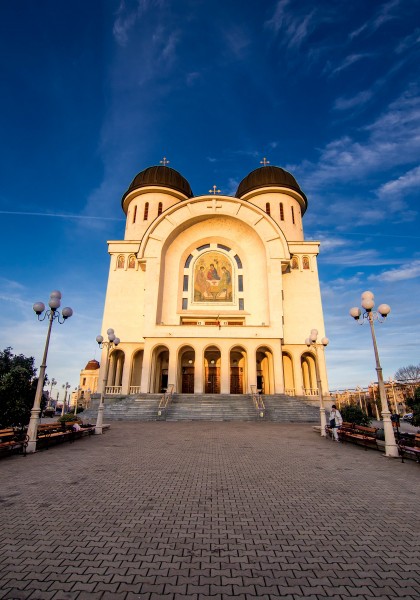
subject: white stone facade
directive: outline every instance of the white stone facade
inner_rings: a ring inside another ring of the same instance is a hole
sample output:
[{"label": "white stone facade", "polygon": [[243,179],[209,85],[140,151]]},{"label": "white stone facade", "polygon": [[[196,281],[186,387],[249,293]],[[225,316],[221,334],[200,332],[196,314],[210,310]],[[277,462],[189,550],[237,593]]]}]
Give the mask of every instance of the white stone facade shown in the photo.
[{"label": "white stone facade", "polygon": [[[257,178],[257,187],[244,190],[240,197],[220,195],[195,196],[168,184],[169,176],[179,178],[189,185],[177,172],[165,167],[154,167],[157,180],[152,182],[140,174],[123,198],[123,209],[127,216],[124,241],[108,241],[110,267],[102,330],[105,340],[107,328],[113,328],[122,342],[111,352],[106,392],[120,394],[159,393],[171,385],[176,393],[250,393],[252,385],[266,394],[316,395],[316,354],[304,344],[312,328],[318,329],[320,339],[325,335],[317,266],[319,242],[304,240],[302,217],[306,209],[306,198],[291,175],[281,169],[264,167],[253,172]],[[328,387],[323,345],[319,345],[317,352],[323,391],[328,392]],[[106,352],[104,348],[99,381],[100,392],[104,373]]]}]

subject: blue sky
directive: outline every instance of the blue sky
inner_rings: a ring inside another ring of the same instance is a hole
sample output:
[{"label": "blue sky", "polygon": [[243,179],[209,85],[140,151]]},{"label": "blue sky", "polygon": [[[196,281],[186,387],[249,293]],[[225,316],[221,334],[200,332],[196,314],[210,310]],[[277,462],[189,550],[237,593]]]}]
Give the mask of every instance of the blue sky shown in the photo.
[{"label": "blue sky", "polygon": [[50,290],[61,289],[64,305],[74,308],[74,316],[63,325],[54,325],[47,368],[48,375],[76,387],[80,371],[91,357],[99,358],[95,338],[100,331],[109,263],[106,241],[124,238],[124,215],[119,201],[136,173],[168,156],[171,166],[185,175],[196,195],[204,194],[215,184],[226,194],[233,194],[239,182],[266,156],[271,163],[291,171],[308,197],[309,207],[304,219],[305,238],[322,241],[319,266],[326,330],[330,343],[327,353],[330,389],[366,384],[376,379],[370,333],[366,327],[358,327],[347,314],[350,307],[358,304],[363,290],[372,289],[378,303],[390,303],[392,311],[386,323],[377,327],[378,342],[385,378],[392,376],[399,367],[419,362],[419,294],[420,72],[420,20],[416,0],[334,2],[295,0],[257,2],[181,0],[98,0],[62,2],[46,0],[2,0],[0,7],[0,57],[2,88],[0,99],[1,178],[0,199],[1,238],[0,271],[0,345],[34,357],[40,365],[47,327],[37,322],[31,307],[34,301],[48,301]]}]

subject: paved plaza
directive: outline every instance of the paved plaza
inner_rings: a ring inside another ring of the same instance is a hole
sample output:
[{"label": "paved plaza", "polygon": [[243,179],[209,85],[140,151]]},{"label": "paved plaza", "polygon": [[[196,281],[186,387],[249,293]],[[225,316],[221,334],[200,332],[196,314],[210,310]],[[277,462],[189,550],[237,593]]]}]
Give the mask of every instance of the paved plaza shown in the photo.
[{"label": "paved plaza", "polygon": [[0,459],[1,502],[0,599],[109,600],[155,599],[222,600],[229,599],[371,599],[420,599],[420,464],[385,458],[379,452],[323,439],[308,425],[244,422],[145,423],[117,422],[103,435],[80,439],[26,457],[16,456]]}]

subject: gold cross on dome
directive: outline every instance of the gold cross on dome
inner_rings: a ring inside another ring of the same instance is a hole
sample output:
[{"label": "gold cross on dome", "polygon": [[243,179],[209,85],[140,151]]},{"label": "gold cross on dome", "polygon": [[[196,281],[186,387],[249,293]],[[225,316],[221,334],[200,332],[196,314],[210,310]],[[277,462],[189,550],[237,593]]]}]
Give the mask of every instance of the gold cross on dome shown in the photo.
[{"label": "gold cross on dome", "polygon": [[212,190],[209,190],[209,194],[210,193],[215,195],[221,192],[221,190],[216,188],[218,187],[215,185],[214,184]]},{"label": "gold cross on dome", "polygon": [[165,158],[167,157],[162,157],[164,158],[160,161],[160,165],[161,163],[164,167],[165,166],[171,162]]},{"label": "gold cross on dome", "polygon": [[270,161],[267,160],[265,156],[261,162],[260,160],[260,164],[264,165],[262,166],[268,166],[266,165],[270,164]]}]

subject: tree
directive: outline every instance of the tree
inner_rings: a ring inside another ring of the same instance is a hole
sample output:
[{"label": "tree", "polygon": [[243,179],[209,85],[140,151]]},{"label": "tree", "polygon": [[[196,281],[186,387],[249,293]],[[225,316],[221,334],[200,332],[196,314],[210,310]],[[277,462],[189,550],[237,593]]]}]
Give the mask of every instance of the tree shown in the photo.
[{"label": "tree", "polygon": [[401,382],[415,382],[420,381],[420,364],[418,365],[407,365],[409,366],[399,368],[396,372],[394,376],[395,380]]},{"label": "tree", "polygon": [[416,387],[414,394],[414,398],[407,399],[406,402],[407,406],[412,410],[413,414],[413,419],[412,424],[415,426],[420,426],[420,387]]},{"label": "tree", "polygon": [[[34,400],[38,380],[36,377],[36,370],[34,366],[34,358],[21,355],[14,355],[11,348],[9,347],[0,352],[0,428],[14,426],[18,426],[22,427],[29,422],[30,415]],[[45,404],[45,398],[43,397],[41,403],[41,409]]]},{"label": "tree", "polygon": [[358,425],[369,426],[372,419],[362,411],[359,406],[353,405],[348,405],[343,407],[340,411],[342,417],[344,422],[354,423]]}]

